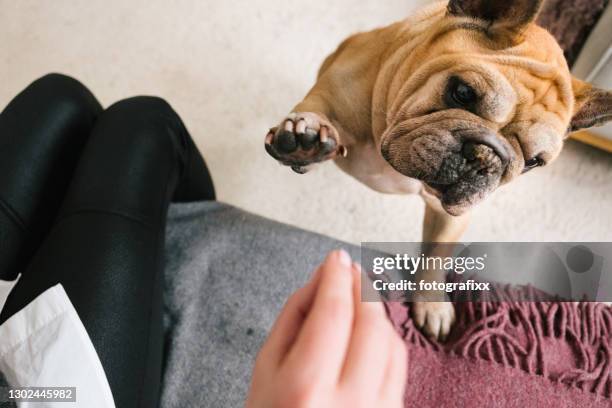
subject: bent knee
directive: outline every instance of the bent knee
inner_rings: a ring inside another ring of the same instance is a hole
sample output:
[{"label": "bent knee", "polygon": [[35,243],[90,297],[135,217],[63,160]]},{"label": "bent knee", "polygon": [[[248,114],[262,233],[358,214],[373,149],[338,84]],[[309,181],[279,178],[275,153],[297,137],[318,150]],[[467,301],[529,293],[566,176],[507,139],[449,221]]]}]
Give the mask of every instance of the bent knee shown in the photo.
[{"label": "bent knee", "polygon": [[36,80],[28,86],[24,92],[31,94],[31,100],[35,100],[46,108],[56,110],[65,115],[70,117],[82,119],[88,121],[92,121],[103,109],[93,94],[79,81],[71,77],[62,74],[54,73],[50,73]]},{"label": "bent knee", "polygon": [[167,101],[159,97],[151,96],[136,96],[119,101],[109,107],[101,116],[100,121],[104,122],[104,127],[109,131],[109,127],[115,131],[106,132],[107,137],[113,137],[127,138],[131,148],[143,151],[159,150],[172,153],[184,149],[185,145],[186,131],[180,118]]},{"label": "bent knee", "polygon": [[176,113],[167,101],[162,98],[154,96],[136,96],[121,100],[113,104],[107,109],[106,113],[110,115],[125,116],[132,118],[132,123],[140,120],[149,121],[154,121],[165,120],[174,121],[177,117]]}]

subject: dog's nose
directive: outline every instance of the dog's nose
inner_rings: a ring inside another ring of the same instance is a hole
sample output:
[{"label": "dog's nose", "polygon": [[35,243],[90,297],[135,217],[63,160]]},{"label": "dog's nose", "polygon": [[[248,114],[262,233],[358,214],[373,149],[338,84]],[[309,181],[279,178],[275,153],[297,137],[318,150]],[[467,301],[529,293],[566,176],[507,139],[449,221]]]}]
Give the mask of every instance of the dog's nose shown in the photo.
[{"label": "dog's nose", "polygon": [[462,150],[463,156],[470,160],[472,160],[471,156],[474,150],[473,147],[477,144],[481,144],[489,147],[498,155],[504,167],[508,165],[511,159],[511,155],[506,146],[498,136],[492,132],[475,132],[468,135],[466,135],[463,149]]}]

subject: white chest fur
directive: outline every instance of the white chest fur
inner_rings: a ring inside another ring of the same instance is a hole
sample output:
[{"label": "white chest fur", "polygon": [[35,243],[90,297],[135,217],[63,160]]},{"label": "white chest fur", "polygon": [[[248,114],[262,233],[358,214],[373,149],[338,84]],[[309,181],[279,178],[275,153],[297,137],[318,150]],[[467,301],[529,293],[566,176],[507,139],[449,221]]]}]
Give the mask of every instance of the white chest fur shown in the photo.
[{"label": "white chest fur", "polygon": [[419,194],[423,188],[422,183],[418,180],[407,177],[398,172],[388,164],[377,150],[373,143],[351,145],[348,149],[348,154],[346,158],[339,158],[335,160],[336,164],[344,171],[372,189],[378,192],[388,194]]}]

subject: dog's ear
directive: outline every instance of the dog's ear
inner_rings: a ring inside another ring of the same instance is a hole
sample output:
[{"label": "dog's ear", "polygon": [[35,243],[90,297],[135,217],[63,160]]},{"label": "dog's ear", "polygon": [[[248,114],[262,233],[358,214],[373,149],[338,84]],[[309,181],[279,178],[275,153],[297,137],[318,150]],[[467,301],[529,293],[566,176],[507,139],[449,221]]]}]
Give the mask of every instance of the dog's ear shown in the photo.
[{"label": "dog's ear", "polygon": [[535,20],[542,6],[543,0],[450,0],[448,6],[448,14],[453,16],[474,18],[487,22],[487,32],[495,36],[506,35],[513,39],[521,34],[524,28]]},{"label": "dog's ear", "polygon": [[572,84],[575,97],[575,104],[574,111],[569,130],[571,132],[586,128],[603,125],[607,122],[612,120],[612,92],[594,87],[590,84],[577,79],[573,78]]}]

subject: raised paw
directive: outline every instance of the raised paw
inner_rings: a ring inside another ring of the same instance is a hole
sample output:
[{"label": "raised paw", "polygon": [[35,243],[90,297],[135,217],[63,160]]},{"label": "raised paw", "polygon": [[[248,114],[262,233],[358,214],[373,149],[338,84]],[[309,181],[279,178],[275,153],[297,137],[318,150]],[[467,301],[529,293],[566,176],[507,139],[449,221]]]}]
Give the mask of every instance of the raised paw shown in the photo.
[{"label": "raised paw", "polygon": [[455,319],[455,311],[452,302],[415,301],[412,305],[411,310],[412,317],[417,326],[422,329],[425,334],[431,338],[443,341],[448,337]]},{"label": "raised paw", "polygon": [[303,112],[305,113],[292,113],[277,127],[270,130],[265,139],[265,146],[268,153],[282,164],[289,166],[296,172],[301,174],[305,173],[310,165],[340,156],[346,157],[347,149],[340,144],[338,132],[330,122],[316,113]]}]

